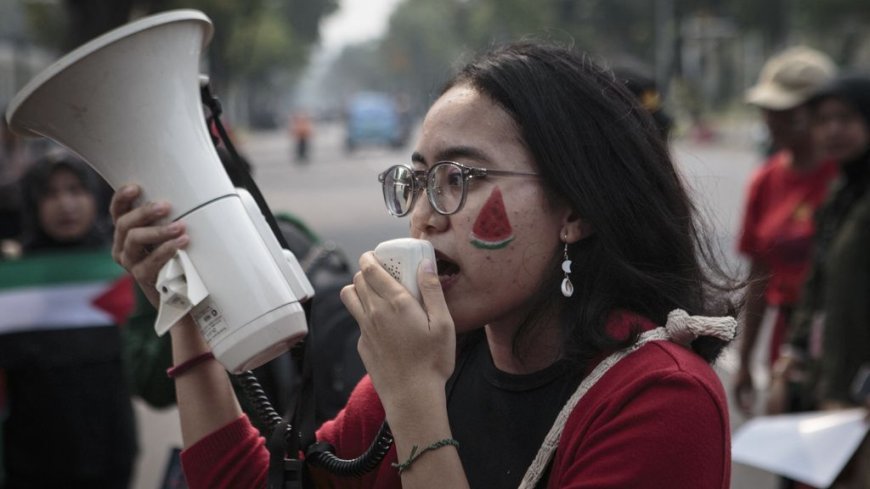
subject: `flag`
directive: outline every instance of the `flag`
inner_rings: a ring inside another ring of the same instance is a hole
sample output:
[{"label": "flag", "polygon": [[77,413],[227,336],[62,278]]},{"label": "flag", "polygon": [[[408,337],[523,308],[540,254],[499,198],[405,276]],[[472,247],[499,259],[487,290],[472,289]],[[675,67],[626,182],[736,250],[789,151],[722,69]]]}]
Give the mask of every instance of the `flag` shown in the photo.
[{"label": "flag", "polygon": [[[112,342],[111,351],[116,352],[117,334],[116,325],[122,324],[134,308],[133,281],[120,266],[114,263],[107,250],[82,252],[46,253],[9,261],[0,261],[0,365],[24,361],[37,354],[44,355],[48,352],[57,358],[72,357],[83,359],[91,349],[97,358],[108,354],[109,345],[103,341]],[[81,336],[82,330],[96,330],[101,328],[113,328],[102,333]]]}]

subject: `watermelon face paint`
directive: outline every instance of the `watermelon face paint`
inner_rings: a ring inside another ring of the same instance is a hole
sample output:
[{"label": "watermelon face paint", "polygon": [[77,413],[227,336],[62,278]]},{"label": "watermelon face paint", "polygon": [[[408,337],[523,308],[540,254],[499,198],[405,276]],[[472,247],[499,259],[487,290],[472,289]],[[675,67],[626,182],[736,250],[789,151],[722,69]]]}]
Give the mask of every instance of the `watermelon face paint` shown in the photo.
[{"label": "watermelon face paint", "polygon": [[481,209],[472,229],[470,242],[474,246],[481,249],[500,249],[506,247],[515,237],[512,230],[499,187],[495,187],[487,200]]}]

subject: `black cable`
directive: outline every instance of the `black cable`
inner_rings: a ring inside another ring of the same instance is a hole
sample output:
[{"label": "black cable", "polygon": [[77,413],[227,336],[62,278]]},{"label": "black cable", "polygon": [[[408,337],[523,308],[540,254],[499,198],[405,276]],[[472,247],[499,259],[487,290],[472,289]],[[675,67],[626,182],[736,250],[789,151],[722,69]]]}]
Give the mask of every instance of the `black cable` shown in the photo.
[{"label": "black cable", "polygon": [[[277,426],[282,423],[282,418],[273,407],[260,383],[252,371],[246,371],[236,375],[240,382],[244,393],[253,406],[257,414],[261,421],[267,428],[270,433]],[[288,426],[286,435],[289,436],[293,430]]]},{"label": "black cable", "polygon": [[[393,442],[393,436],[385,420],[378,433],[366,452],[354,459],[349,460],[341,459],[334,454],[334,446],[321,442],[314,443],[307,449],[305,462],[313,466],[322,468],[332,474],[343,477],[359,477],[374,470],[383,461]],[[302,424],[301,413],[297,412],[291,417],[295,423],[285,423],[284,419],[276,412],[255,375],[250,370],[237,375],[242,385],[243,391],[253,405],[258,416],[271,434],[280,426],[284,425],[284,460],[285,482],[292,485],[301,484],[299,461],[294,458],[287,459],[285,455],[288,451],[295,455],[300,426],[293,426]],[[206,82],[201,85],[201,100],[212,112],[208,120],[214,124],[225,147],[230,154],[232,161],[240,167],[241,159],[220,120],[222,109],[220,102],[211,92],[210,85]],[[245,181],[244,186],[251,194],[282,248],[289,249],[287,242],[264,198],[249,173],[241,172]],[[305,343],[301,342],[293,348],[294,353],[305,355]],[[310,301],[304,305],[306,317],[310,317]],[[287,475],[288,467],[294,474]]]},{"label": "black cable", "polygon": [[337,457],[334,453],[334,447],[324,442],[318,442],[309,447],[306,453],[306,462],[312,466],[322,468],[331,474],[343,477],[359,477],[374,470],[381,463],[388,452],[393,442],[393,436],[386,421],[383,421],[378,433],[366,452],[354,459],[348,460]]}]

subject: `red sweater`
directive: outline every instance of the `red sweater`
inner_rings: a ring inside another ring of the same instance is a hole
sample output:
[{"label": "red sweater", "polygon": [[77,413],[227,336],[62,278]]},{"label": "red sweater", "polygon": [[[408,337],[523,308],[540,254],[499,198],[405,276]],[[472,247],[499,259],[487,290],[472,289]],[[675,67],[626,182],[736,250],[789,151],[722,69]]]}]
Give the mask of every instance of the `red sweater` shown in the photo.
[{"label": "red sweater", "polygon": [[824,200],[830,184],[837,174],[838,166],[834,160],[828,161],[811,170],[799,171],[791,167],[791,154],[787,151],[781,151],[771,156],[766,164],[754,173],[749,187],[738,246],[740,252],[752,259],[760,261],[768,268],[770,276],[765,295],[767,303],[773,305],[794,304],[797,300],[810,264],[813,238],[815,231],[814,214]]},{"label": "red sweater", "polygon": [[[548,483],[548,488],[659,488],[728,489],[730,484],[730,432],[726,399],[720,382],[710,366],[691,351],[675,344],[657,341],[649,343],[614,366],[580,401],[567,422],[554,459]],[[242,417],[198,442],[182,453],[182,461],[190,488],[264,488],[268,464],[268,454],[263,441],[246,417]],[[317,438],[335,445],[338,456],[350,458],[361,454],[370,443],[384,418],[384,413],[370,379],[365,376],[353,393],[345,410],[318,431]],[[335,480],[336,487],[401,488],[397,472],[389,464],[397,460],[394,447],[377,470],[362,479]],[[459,441],[469,434],[453,433]]]}]

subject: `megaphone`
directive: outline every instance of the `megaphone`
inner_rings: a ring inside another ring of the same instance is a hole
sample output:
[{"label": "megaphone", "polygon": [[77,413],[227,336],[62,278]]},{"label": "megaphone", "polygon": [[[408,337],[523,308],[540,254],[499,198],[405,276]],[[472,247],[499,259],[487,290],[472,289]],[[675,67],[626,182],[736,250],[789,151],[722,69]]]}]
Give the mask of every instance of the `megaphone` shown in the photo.
[{"label": "megaphone", "polygon": [[105,34],[76,49],[41,72],[13,98],[6,115],[10,128],[18,134],[48,137],[81,156],[115,189],[132,182],[143,188],[143,201],[166,200],[172,204],[171,220],[184,220],[191,243],[161,270],[157,285],[161,301],[155,330],[162,334],[189,312],[200,327],[216,358],[232,373],[252,369],[280,355],[307,334],[306,316],[300,302],[312,297],[314,291],[293,254],[281,248],[251,196],[242,190],[234,189],[221,164],[208,131],[200,98],[199,61],[202,48],[210,41],[214,29],[208,17],[196,10],[178,10],[146,17]]}]

